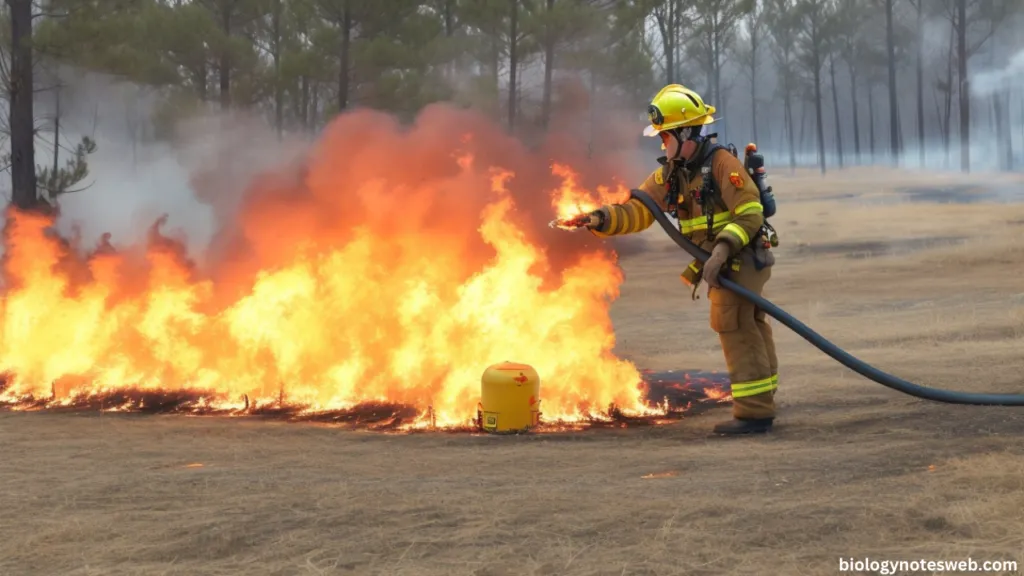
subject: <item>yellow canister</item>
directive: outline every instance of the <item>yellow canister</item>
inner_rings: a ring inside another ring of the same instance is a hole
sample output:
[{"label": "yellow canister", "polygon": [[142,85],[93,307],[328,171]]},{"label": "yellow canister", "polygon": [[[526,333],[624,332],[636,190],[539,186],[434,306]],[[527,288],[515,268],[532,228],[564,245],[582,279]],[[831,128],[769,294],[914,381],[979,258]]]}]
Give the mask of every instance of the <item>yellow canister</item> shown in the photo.
[{"label": "yellow canister", "polygon": [[481,400],[479,406],[480,427],[487,432],[511,432],[524,431],[539,424],[540,410],[540,399],[539,395],[540,379],[535,369],[529,365],[511,362],[504,362],[487,367],[481,379]]}]

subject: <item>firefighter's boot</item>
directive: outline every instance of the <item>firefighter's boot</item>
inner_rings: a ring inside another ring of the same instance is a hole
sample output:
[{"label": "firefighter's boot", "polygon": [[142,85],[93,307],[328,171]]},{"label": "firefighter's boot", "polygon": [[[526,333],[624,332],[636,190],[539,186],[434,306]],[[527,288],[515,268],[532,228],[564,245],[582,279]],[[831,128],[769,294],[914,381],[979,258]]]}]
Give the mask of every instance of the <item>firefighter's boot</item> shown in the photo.
[{"label": "firefighter's boot", "polygon": [[735,419],[718,424],[713,428],[714,434],[725,435],[736,435],[761,434],[769,432],[772,428],[773,418],[758,418],[754,419],[740,418]]}]

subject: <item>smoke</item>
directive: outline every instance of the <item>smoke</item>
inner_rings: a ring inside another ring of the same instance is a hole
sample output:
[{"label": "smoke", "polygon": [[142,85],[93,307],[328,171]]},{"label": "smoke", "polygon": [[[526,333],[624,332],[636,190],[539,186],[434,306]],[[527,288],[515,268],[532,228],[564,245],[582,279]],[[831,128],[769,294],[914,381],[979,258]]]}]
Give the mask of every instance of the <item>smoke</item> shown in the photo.
[{"label": "smoke", "polygon": [[971,83],[971,93],[976,96],[988,96],[1005,90],[1024,89],[1024,49],[1011,56],[1007,65],[1001,69],[995,70],[989,70],[975,74]]},{"label": "smoke", "polygon": [[[78,187],[83,190],[60,197],[61,213],[56,227],[64,234],[80,235],[86,242],[108,232],[115,246],[144,242],[154,221],[166,215],[166,230],[186,245],[190,253],[201,254],[208,248],[217,233],[229,227],[247,186],[260,171],[292,161],[303,152],[308,143],[292,139],[280,141],[263,120],[243,113],[226,114],[202,110],[159,131],[161,96],[149,88],[123,82],[103,74],[67,68],[58,71],[62,85],[60,107],[61,148],[71,147],[84,135],[97,142],[97,151],[88,157],[89,175]],[[52,118],[56,109],[54,95],[45,93],[36,102],[36,116],[50,120],[42,125],[46,132],[37,140],[36,162],[47,166],[52,160]],[[58,165],[67,157],[62,149]]]},{"label": "smoke", "polygon": [[[380,194],[391,199],[416,189],[428,173],[439,179],[458,169],[452,158],[456,150],[473,155],[476,167],[507,169],[514,175],[507,185],[517,204],[517,219],[530,239],[548,247],[553,271],[586,250],[610,246],[586,234],[565,234],[546,227],[553,214],[551,194],[562,182],[551,173],[552,163],[566,164],[580,173],[580,184],[589,189],[621,183],[631,187],[646,176],[654,162],[636,154],[641,124],[624,117],[593,118],[595,102],[583,83],[571,78],[557,82],[550,130],[527,143],[507,133],[500,118],[439,103],[427,108],[408,126],[389,115],[365,110],[352,111],[332,121],[317,140],[304,135],[279,137],[263,118],[254,115],[207,110],[174,124],[170,133],[156,139],[159,98],[152,91],[99,74],[65,69],[61,74],[66,85],[61,102],[61,141],[70,145],[86,134],[98,142],[97,152],[88,157],[90,172],[82,191],[63,196],[57,228],[65,237],[80,237],[85,250],[107,233],[114,247],[141,246],[150,240],[154,222],[162,221],[161,232],[182,245],[189,255],[210,272],[230,261],[236,267],[253,249],[249,227],[266,213],[283,220],[312,208],[341,221],[329,227],[335,229],[361,210],[341,208],[323,196],[324,183],[310,184],[320,170],[345,175],[336,185],[336,198],[346,198],[382,178],[388,188]],[[485,188],[471,195],[461,188],[458,196],[436,198],[428,211],[440,226],[449,213],[460,213],[462,233],[475,236],[479,211],[492,199]],[[298,222],[296,236],[285,240],[301,244],[310,241],[317,227]],[[632,238],[615,240],[610,245],[624,253],[636,252],[644,243]],[[36,106],[39,117],[51,116],[55,106],[43,97]],[[37,162],[48,163],[46,147],[38,145]],[[394,227],[403,226],[401,213],[394,214]]]},{"label": "smoke", "polygon": [[66,234],[75,229],[86,239],[95,238],[104,233],[110,233],[115,244],[134,243],[144,239],[149,226],[162,215],[167,215],[169,224],[187,244],[190,252],[197,252],[209,243],[215,227],[213,210],[199,202],[190,184],[189,172],[174,148],[164,145],[146,146],[133,162],[130,147],[109,137],[99,136],[97,152],[88,158],[90,173],[83,191],[60,197],[61,212],[57,229]]}]

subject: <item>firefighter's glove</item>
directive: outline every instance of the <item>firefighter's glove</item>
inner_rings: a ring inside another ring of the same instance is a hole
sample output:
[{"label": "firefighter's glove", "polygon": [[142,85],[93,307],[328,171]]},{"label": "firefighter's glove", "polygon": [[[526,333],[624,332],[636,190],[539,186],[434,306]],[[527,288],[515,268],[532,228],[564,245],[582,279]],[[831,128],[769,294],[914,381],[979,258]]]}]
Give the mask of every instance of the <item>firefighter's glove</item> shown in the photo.
[{"label": "firefighter's glove", "polygon": [[703,268],[703,279],[708,283],[709,287],[720,288],[719,277],[720,271],[727,261],[730,255],[730,248],[728,244],[724,242],[719,242],[714,247],[710,257],[706,262]]}]

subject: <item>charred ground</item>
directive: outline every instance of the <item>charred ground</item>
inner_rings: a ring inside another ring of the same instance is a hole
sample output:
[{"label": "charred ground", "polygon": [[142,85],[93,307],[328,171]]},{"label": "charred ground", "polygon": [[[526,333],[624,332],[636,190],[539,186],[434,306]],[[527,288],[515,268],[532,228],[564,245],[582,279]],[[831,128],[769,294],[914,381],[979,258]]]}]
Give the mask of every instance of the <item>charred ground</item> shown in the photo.
[{"label": "charred ground", "polygon": [[[363,402],[346,409],[315,410],[306,405],[289,402],[283,391],[277,400],[256,401],[244,396],[236,402],[210,402],[210,392],[197,389],[161,390],[128,388],[97,393],[82,394],[59,399],[46,398],[0,403],[0,410],[76,414],[92,412],[155,415],[214,416],[328,424],[344,429],[402,432],[478,433],[482,431],[479,422],[468,417],[465,425],[439,425],[431,419],[430,407],[424,412],[416,406],[394,402]],[[537,431],[555,433],[571,430],[655,426],[673,420],[696,415],[728,402],[728,375],[723,372],[671,370],[663,371],[643,370],[639,386],[651,414],[625,411],[614,405],[592,411],[587,419],[566,421],[549,418],[543,419]],[[0,378],[0,392],[4,391],[8,381]]]},{"label": "charred ground", "polygon": [[[839,558],[1024,560],[1024,414],[1013,408],[951,406],[927,403],[897,394],[848,372],[784,328],[776,326],[782,371],[779,428],[767,438],[722,440],[707,437],[712,421],[729,416],[727,407],[659,426],[509,437],[340,431],[337,427],[242,418],[97,413],[0,413],[1,477],[0,573],[9,574],[835,574]],[[850,170],[824,180],[813,174],[773,178],[780,198],[778,265],[766,296],[854,354],[917,383],[975,391],[1024,392],[1024,298],[1020,286],[1022,205],[993,200],[963,202],[906,200],[907,189],[954,189],[958,178]],[[707,323],[706,300],[691,301],[676,276],[687,260],[654,230],[643,235],[646,251],[622,258],[627,280],[613,309],[619,353],[650,369],[722,369],[720,351]],[[992,187],[1009,191],[1023,183],[1005,176]]]}]

